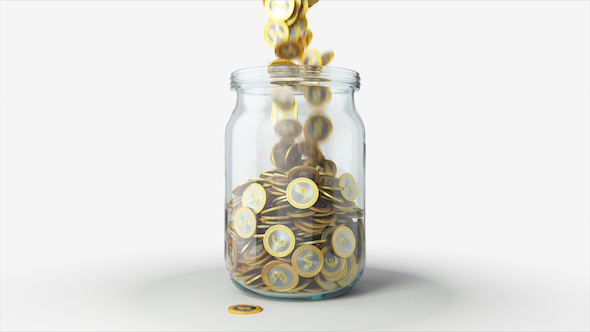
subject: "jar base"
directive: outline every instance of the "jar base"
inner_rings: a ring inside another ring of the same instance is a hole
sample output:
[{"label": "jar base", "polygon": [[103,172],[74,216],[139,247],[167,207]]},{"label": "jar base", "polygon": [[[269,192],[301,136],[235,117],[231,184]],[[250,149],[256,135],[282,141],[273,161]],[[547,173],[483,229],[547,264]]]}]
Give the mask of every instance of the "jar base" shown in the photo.
[{"label": "jar base", "polygon": [[243,293],[256,298],[283,301],[305,301],[324,300],[342,296],[350,292],[360,280],[363,274],[359,274],[350,284],[344,287],[340,287],[332,291],[325,291],[314,293],[302,294],[298,294],[282,292],[266,291],[268,292],[257,292],[250,288],[246,287],[234,279],[230,277],[230,280],[235,287]]}]

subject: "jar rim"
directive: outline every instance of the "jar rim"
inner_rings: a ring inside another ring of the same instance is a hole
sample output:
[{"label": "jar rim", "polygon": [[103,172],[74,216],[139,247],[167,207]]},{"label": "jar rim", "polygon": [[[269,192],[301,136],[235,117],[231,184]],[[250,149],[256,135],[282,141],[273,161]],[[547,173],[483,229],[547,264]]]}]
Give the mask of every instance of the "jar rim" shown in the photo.
[{"label": "jar rim", "polygon": [[304,84],[327,85],[337,85],[357,91],[360,87],[360,75],[356,71],[344,68],[328,66],[306,65],[277,65],[275,66],[263,66],[240,69],[233,72],[230,77],[230,86],[231,90],[237,90],[254,86],[276,86],[276,84]]}]

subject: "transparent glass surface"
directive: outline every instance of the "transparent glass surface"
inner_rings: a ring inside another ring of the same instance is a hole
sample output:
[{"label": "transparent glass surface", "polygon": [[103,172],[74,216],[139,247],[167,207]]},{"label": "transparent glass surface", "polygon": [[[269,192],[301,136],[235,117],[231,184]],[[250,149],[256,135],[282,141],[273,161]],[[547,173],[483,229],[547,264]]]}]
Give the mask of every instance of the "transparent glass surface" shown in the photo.
[{"label": "transparent glass surface", "polygon": [[240,290],[253,296],[291,300],[313,300],[329,298],[346,294],[361,278],[365,264],[365,139],[364,126],[354,106],[354,92],[358,90],[360,79],[357,72],[341,68],[299,65],[249,68],[234,72],[231,77],[231,87],[237,94],[236,106],[227,124],[225,136],[225,263],[230,280]]}]

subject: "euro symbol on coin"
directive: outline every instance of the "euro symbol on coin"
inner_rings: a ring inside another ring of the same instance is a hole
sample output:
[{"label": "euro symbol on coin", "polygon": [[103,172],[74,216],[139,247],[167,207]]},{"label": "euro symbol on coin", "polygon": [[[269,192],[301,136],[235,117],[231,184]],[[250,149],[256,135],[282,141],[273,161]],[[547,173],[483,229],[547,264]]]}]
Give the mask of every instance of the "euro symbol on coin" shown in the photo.
[{"label": "euro symbol on coin", "polygon": [[340,237],[339,242],[339,246],[342,248],[344,248],[344,246],[348,240],[348,238],[343,236],[344,237]]},{"label": "euro symbol on coin", "polygon": [[336,257],[332,258],[325,258],[325,260],[326,264],[332,268],[336,268],[335,267],[338,262],[338,258]]},{"label": "euro symbol on coin", "polygon": [[252,199],[253,201],[252,206],[255,206],[258,201],[259,197],[257,193],[253,192],[251,193]]},{"label": "euro symbol on coin", "polygon": [[305,201],[306,200],[308,196],[308,192],[307,188],[303,187],[300,187],[295,190],[301,195],[303,200]]},{"label": "euro symbol on coin", "polygon": [[272,277],[268,278],[276,281],[272,284],[276,283],[277,279],[282,279],[284,283],[287,283],[288,278],[282,270],[275,270],[271,275],[271,276]]},{"label": "euro symbol on coin", "polygon": [[239,222],[239,226],[243,229],[245,229],[247,225],[251,225],[251,219],[246,217],[242,220],[237,221]]},{"label": "euro symbol on coin", "polygon": [[303,259],[306,263],[304,266],[304,267],[307,271],[312,265],[312,261],[311,263],[310,257],[314,256],[309,251],[307,254],[303,256]]},{"label": "euro symbol on coin", "polygon": [[274,243],[279,249],[286,245],[286,239],[279,239],[278,242],[274,234],[272,237],[273,244]]}]

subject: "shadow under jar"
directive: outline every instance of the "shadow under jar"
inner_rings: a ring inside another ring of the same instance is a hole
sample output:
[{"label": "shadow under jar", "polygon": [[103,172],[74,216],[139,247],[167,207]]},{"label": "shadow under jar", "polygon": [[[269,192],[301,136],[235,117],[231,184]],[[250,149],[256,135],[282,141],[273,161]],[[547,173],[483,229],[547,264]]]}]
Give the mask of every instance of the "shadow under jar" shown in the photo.
[{"label": "shadow under jar", "polygon": [[288,300],[313,300],[330,298],[346,294],[360,281],[365,264],[365,135],[363,123],[356,111],[354,103],[354,92],[359,90],[360,78],[357,72],[348,69],[307,65],[289,66],[282,65],[238,70],[231,75],[231,89],[237,92],[236,106],[226,126],[225,139],[225,265],[231,282],[240,290],[252,296]]}]

